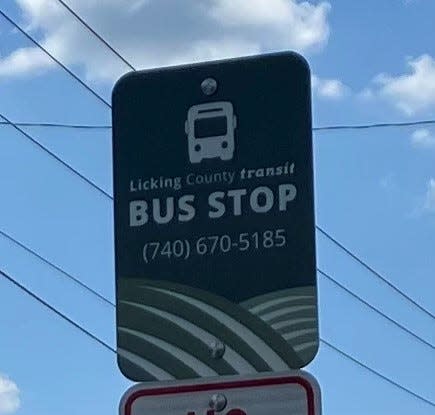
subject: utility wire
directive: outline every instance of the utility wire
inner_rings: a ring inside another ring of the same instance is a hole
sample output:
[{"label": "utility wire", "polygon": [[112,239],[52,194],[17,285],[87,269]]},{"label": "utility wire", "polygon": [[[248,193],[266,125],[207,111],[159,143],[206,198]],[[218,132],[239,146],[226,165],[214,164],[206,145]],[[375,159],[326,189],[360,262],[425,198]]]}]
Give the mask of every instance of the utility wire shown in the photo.
[{"label": "utility wire", "polygon": [[[116,350],[108,344],[90,332],[78,323],[73,320],[44,300],[32,291],[17,281],[11,276],[0,269],[0,274],[11,283],[48,309],[53,312],[67,322],[84,334],[102,346],[109,351],[116,354]],[[320,341],[343,357],[349,360],[358,366],[363,368],[399,389],[428,404],[435,407],[435,403],[427,399],[377,371],[369,366],[363,363],[356,358],[348,354],[328,341],[320,338]]]},{"label": "utility wire", "polygon": [[[325,236],[349,255],[373,274],[379,278],[396,292],[409,301],[419,309],[434,319],[435,319],[435,315],[433,314],[422,306],[416,301],[402,291],[387,279],[352,252],[341,243],[322,228],[316,224],[316,229],[320,231]],[[110,199],[113,200],[113,196],[100,187],[60,158],[60,157],[55,154],[41,144],[33,137],[3,115],[0,112],[0,118],[2,118],[10,125],[30,140],[36,145],[71,171],[97,190]]]},{"label": "utility wire", "polygon": [[[65,276],[96,297],[100,300],[109,305],[115,308],[115,305],[112,301],[89,286],[76,277],[66,271],[21,242],[4,231],[0,229],[0,234],[23,249],[30,253]],[[330,275],[319,268],[316,270],[323,276],[349,295],[353,297],[376,313],[381,316],[394,325],[419,341],[434,350],[435,346],[418,335],[392,318],[388,316],[339,282]]]},{"label": "utility wire", "polygon": [[131,69],[134,71],[137,69],[126,59],[107,41],[92,28],[91,26],[68,5],[62,0],[56,0],[67,10],[84,26],[100,41],[114,54],[124,63]]},{"label": "utility wire", "polygon": [[59,272],[79,286],[105,303],[115,308],[115,305],[112,301],[89,286],[76,277],[66,271],[43,256],[21,242],[4,231],[0,229],[0,235],[1,235],[20,247],[54,269]]},{"label": "utility wire", "polygon": [[346,287],[335,279],[330,275],[318,268],[316,269],[320,274],[349,295],[356,299],[367,307],[394,325],[425,345],[429,347],[433,350],[435,350],[435,346],[418,335],[406,327],[387,315],[355,293]]},{"label": "utility wire", "polygon": [[28,139],[34,144],[53,158],[74,174],[81,178],[81,179],[108,198],[113,199],[111,195],[95,183],[66,162],[61,158],[54,153],[17,125],[6,117],[6,116],[0,113],[0,117],[8,124],[14,128]]},{"label": "utility wire", "polygon": [[90,92],[99,100],[109,108],[111,108],[111,104],[107,101],[92,88],[87,84],[78,76],[56,58],[43,46],[17,23],[11,18],[2,10],[0,8],[0,13],[3,17],[29,40],[40,49],[71,76],[85,88]]},{"label": "utility wire", "polygon": [[[346,125],[335,125],[315,127],[312,128],[313,131],[343,130],[373,129],[392,127],[403,127],[429,125],[435,125],[435,120],[416,120],[418,121],[402,122],[378,123],[371,123],[355,125],[350,124]],[[40,122],[16,122],[16,125],[26,127],[60,128],[77,129],[112,129],[111,125],[86,124],[70,123]],[[0,125],[2,124],[7,125],[7,123],[0,121]]]},{"label": "utility wire", "polygon": [[[23,291],[95,341],[111,352],[116,353],[113,348],[81,326],[8,275],[0,269],[0,274]],[[110,104],[94,90],[58,60],[14,21],[1,10],[1,15],[75,79],[102,102],[110,108]],[[419,395],[378,372],[349,355],[325,340],[321,339],[323,343],[341,355],[405,392],[426,403],[435,407],[435,403]],[[361,129],[410,126],[435,124],[435,120],[413,122],[393,123],[383,123],[359,125],[343,125],[319,127],[314,127],[313,131]],[[318,230],[364,266],[376,275],[397,292],[406,298],[424,312],[434,318],[435,316],[397,288],[390,282],[362,261],[336,240],[317,226]],[[137,70],[131,64],[62,0],[56,0],[61,4],[81,23],[132,70]],[[343,286],[321,270],[317,270],[325,277],[375,311],[383,316],[406,332],[434,349],[432,345],[378,310]],[[59,161],[66,167],[110,198],[112,197],[96,185],[20,129],[17,130],[23,134],[41,148]],[[19,245],[72,279],[77,283],[108,303],[114,304],[89,287],[54,264],[46,260],[38,254],[19,243]],[[110,128],[110,126],[98,126],[66,125],[50,123],[21,123],[22,126],[35,126],[98,129],[103,128]],[[1,124],[9,124],[17,128],[17,124],[11,123],[7,118],[0,114],[6,122]],[[1,230],[0,233],[10,239],[13,239]]]},{"label": "utility wire", "polygon": [[[63,69],[85,88],[108,107],[111,108],[111,104],[107,101],[79,77],[56,58],[34,38],[27,32],[15,21],[7,15],[4,11],[0,10],[0,14],[12,25]],[[342,130],[357,129],[364,129],[388,127],[398,127],[413,126],[435,124],[435,120],[420,120],[422,121],[408,122],[386,123],[379,123],[355,125],[344,125],[328,126],[314,127],[312,131]],[[120,59],[134,71],[137,69],[118,52],[81,17],[62,0],[56,0],[66,9],[95,36]],[[109,127],[103,126],[101,127],[89,127],[92,128],[111,128]],[[49,126],[63,126],[61,125],[46,125]],[[83,128],[81,127],[71,126],[74,128]],[[69,127],[67,124],[65,127]]]},{"label": "utility wire", "polygon": [[111,352],[116,353],[115,349],[102,340],[98,337],[70,318],[53,306],[44,300],[32,291],[20,283],[11,276],[4,271],[0,270],[0,275],[7,279],[11,283],[48,309],[56,314],[64,320],[73,326],[81,332]]},{"label": "utility wire", "polygon": [[375,128],[398,127],[420,126],[427,125],[435,125],[435,120],[417,120],[419,121],[399,122],[372,123],[367,124],[345,125],[336,125],[316,127],[313,128],[313,131],[342,130],[348,130],[371,129]]},{"label": "utility wire", "polygon": [[[321,228],[316,226],[318,230],[362,265],[379,278],[391,288],[409,301],[426,314],[435,319],[435,315],[429,311],[399,289],[387,279],[368,265]],[[4,12],[0,9],[0,14],[11,24],[38,47],[75,79],[102,102],[111,109],[111,105],[94,90],[70,70],[51,54],[38,42],[31,36],[20,26]],[[79,172],[23,130],[16,124],[7,119],[4,115],[0,114],[0,117],[4,119],[7,124],[11,125],[44,151],[53,157],[65,167],[77,175],[83,180],[103,194],[113,200],[112,196],[85,176]],[[339,126],[319,127],[312,129],[316,131],[351,128],[353,129],[386,127],[397,126],[404,126],[430,124],[435,124],[435,120],[429,120],[425,121],[421,121],[405,123],[384,123],[367,125],[347,126]]]},{"label": "utility wire", "polygon": [[[109,305],[115,308],[115,304],[110,299],[99,293],[83,282],[55,264],[7,233],[0,229],[0,234],[40,260],[56,270],[90,293],[95,296],[100,300]],[[318,268],[316,269],[321,275],[329,280],[338,287],[349,295],[353,297],[397,327],[424,344],[434,350],[435,346],[422,338],[407,328],[388,316],[340,283],[330,275]]]},{"label": "utility wire", "polygon": [[[110,299],[99,293],[78,278],[67,272],[63,269],[46,258],[7,233],[0,229],[0,234],[40,260],[62,274],[106,304],[112,307],[116,307],[114,303]],[[407,328],[388,316],[343,285],[331,276],[317,267],[318,272],[348,294],[353,297],[397,327],[427,346],[434,350],[435,346],[422,338]]]},{"label": "utility wire", "polygon": [[[33,127],[52,128],[56,128],[79,129],[90,129],[92,130],[109,129],[113,128],[109,125],[102,125],[80,124],[61,123],[51,122],[16,122],[15,125],[23,127]],[[4,121],[0,121],[0,125],[8,125],[10,124]]]},{"label": "utility wire", "polygon": [[361,265],[369,271],[376,276],[397,293],[411,303],[421,311],[433,319],[435,319],[435,315],[405,293],[385,277],[364,261],[347,248],[341,243],[322,228],[316,224],[316,227],[322,234],[336,245]]},{"label": "utility wire", "polygon": [[384,375],[352,356],[346,353],[328,341],[323,339],[320,339],[321,342],[342,356],[351,361],[358,366],[363,368],[387,382],[399,389],[428,404],[435,407],[435,402],[432,401],[414,392],[388,377]]},{"label": "utility wire", "polygon": [[[4,231],[0,229],[0,234],[9,240],[36,257],[40,260],[53,268],[93,295],[97,297],[100,300],[112,307],[116,305],[109,299],[96,291],[76,277],[67,272],[63,269],[41,255]],[[342,290],[362,303],[376,313],[381,316],[394,325],[427,346],[434,350],[435,346],[385,314],[349,289],[340,283],[330,275],[318,268],[316,269],[321,275],[329,280]]]},{"label": "utility wire", "polygon": [[[57,64],[85,88],[108,107],[111,108],[111,104],[107,101],[79,77],[56,58],[34,38],[27,32],[15,21],[7,15],[4,11],[0,10],[0,15],[24,35],[28,39],[39,48]],[[420,121],[400,122],[378,123],[354,125],[344,125],[326,126],[314,127],[312,131],[343,130],[380,128],[387,127],[400,127],[426,125],[435,124],[435,120],[422,120]],[[72,9],[62,0],[56,0],[62,5],[108,48],[119,58],[134,71],[136,71],[135,67],[130,63],[118,52],[100,35],[91,27]],[[58,125],[51,123],[34,123],[35,126],[44,126],[74,128],[110,128],[110,126],[94,126]],[[33,123],[23,123],[29,125],[33,125]]]}]

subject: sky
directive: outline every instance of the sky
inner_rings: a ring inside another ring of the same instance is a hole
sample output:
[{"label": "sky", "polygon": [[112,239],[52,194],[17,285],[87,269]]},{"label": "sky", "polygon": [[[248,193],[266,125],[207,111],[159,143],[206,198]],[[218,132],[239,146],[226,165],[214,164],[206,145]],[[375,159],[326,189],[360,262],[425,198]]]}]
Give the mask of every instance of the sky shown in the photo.
[{"label": "sky", "polygon": [[[69,5],[138,69],[284,50],[296,50],[308,60],[312,73],[314,127],[435,119],[435,45],[433,41],[434,2],[427,0],[308,1],[280,0],[66,0]],[[316,209],[316,222],[416,301],[434,314],[435,178],[435,126],[421,126],[319,131],[314,132]],[[9,125],[0,125],[0,229],[114,301],[114,260],[112,203]],[[118,370],[115,356],[0,277],[0,415],[49,415],[62,408],[63,415],[86,413],[113,413],[129,383]],[[378,315],[319,274],[318,281],[321,337],[389,378],[431,401],[435,401],[434,349],[423,344]],[[110,125],[110,109],[52,61],[0,16],[0,113],[17,122],[56,122]],[[55,0],[1,0],[0,10],[18,23],[59,60],[110,102],[113,83],[130,69],[94,37]],[[325,415],[434,414],[434,408],[369,372],[322,344],[315,360],[306,368],[320,381]],[[94,297],[3,235],[0,239],[0,268],[113,347],[115,340],[114,309]],[[317,243],[319,268],[397,321],[434,345],[435,321],[400,296],[318,232]],[[111,194],[111,130],[75,130],[55,128],[25,127],[26,132]]]}]

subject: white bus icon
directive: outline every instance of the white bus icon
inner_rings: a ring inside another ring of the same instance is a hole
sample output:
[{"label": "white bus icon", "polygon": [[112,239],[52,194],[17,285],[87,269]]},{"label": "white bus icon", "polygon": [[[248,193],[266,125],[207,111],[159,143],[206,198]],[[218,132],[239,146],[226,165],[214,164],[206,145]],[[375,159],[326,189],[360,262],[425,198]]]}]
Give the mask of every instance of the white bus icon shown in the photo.
[{"label": "white bus icon", "polygon": [[185,123],[185,129],[188,139],[188,148],[189,158],[191,163],[198,163],[205,159],[214,158],[218,157],[222,160],[229,160],[233,158],[235,144],[234,141],[234,131],[236,127],[236,116],[234,115],[232,103],[223,101],[194,105],[188,111],[187,119]]}]

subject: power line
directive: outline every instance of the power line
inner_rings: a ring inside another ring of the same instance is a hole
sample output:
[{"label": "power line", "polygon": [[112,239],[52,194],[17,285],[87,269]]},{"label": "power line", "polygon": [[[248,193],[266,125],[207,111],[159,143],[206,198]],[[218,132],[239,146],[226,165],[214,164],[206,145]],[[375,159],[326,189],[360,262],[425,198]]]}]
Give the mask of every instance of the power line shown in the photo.
[{"label": "power line", "polygon": [[[79,77],[56,58],[34,38],[27,32],[15,21],[7,15],[4,11],[0,10],[0,14],[12,25],[63,69],[85,88],[108,107],[111,108],[111,104],[107,101]],[[357,129],[364,129],[390,127],[399,127],[425,125],[435,124],[435,120],[420,120],[422,121],[400,122],[374,123],[370,124],[350,125],[344,125],[326,126],[314,127],[312,131],[342,130]],[[95,36],[119,58],[134,71],[137,69],[118,52],[82,18],[62,0],[56,0],[66,9]],[[73,128],[111,128],[107,126],[93,127],[71,126]],[[63,125],[45,125],[55,127]],[[34,125],[45,126],[40,124],[36,124]],[[69,125],[64,125],[66,127],[70,127]]]},{"label": "power line", "polygon": [[60,157],[43,145],[33,137],[22,129],[20,127],[10,120],[4,115],[0,113],[0,118],[3,118],[7,124],[13,127],[43,151],[45,152],[57,161],[74,174],[81,178],[84,181],[95,189],[97,190],[107,197],[113,199],[111,195],[73,167],[66,162]]},{"label": "power line", "polygon": [[[56,128],[79,129],[90,129],[94,130],[107,129],[113,128],[109,125],[102,125],[80,124],[61,123],[51,122],[15,122],[15,125],[23,127],[33,127],[52,128]],[[4,121],[0,121],[0,125],[8,125],[10,124]]]},{"label": "power line", "polygon": [[[435,319],[435,316],[431,312],[427,310],[416,301],[399,289],[386,278],[352,252],[318,225],[316,225],[316,229],[320,231],[325,236],[373,274],[379,278],[391,288],[409,301],[426,314]],[[65,162],[58,156],[45,147],[29,134],[27,133],[17,125],[0,113],[0,118],[4,119],[6,123],[12,126],[36,145],[63,165],[75,174],[76,174],[86,182],[111,200],[114,198],[107,192],[92,181]]]},{"label": "power line", "polygon": [[[0,14],[12,25],[63,69],[85,88],[108,107],[111,108],[111,104],[107,101],[79,77],[56,58],[44,47],[15,21],[7,15],[4,11],[0,10]],[[354,125],[344,125],[326,126],[314,127],[312,131],[342,130],[379,128],[390,127],[397,127],[414,126],[435,124],[435,120],[420,120],[422,121],[400,122],[377,123]],[[120,59],[134,71],[137,69],[118,52],[81,17],[62,0],[56,0],[66,9],[95,36]],[[56,127],[77,128],[110,128],[110,126],[87,126],[46,123],[24,123],[21,125],[36,126]]]},{"label": "power line", "polygon": [[371,129],[377,128],[400,127],[418,126],[429,125],[435,125],[435,120],[416,120],[418,121],[400,122],[396,122],[374,123],[363,124],[351,125],[336,125],[316,127],[313,128],[313,131],[342,130],[348,130]]},{"label": "power line", "polygon": [[62,274],[85,290],[92,294],[105,303],[113,307],[115,307],[114,303],[106,297],[95,290],[57,265],[47,259],[38,253],[4,231],[0,229],[0,235],[1,235],[20,247],[54,269]]},{"label": "power line", "polygon": [[[435,319],[435,315],[422,306],[415,300],[413,299],[398,288],[386,278],[352,252],[318,225],[316,225],[316,229],[320,231],[325,236],[373,274],[379,278],[390,287],[426,314]],[[58,156],[41,144],[34,138],[19,127],[19,126],[8,119],[0,113],[0,118],[4,119],[6,123],[12,126],[30,140],[36,145],[63,165],[75,174],[76,174],[86,182],[111,200],[114,198],[107,192],[92,181],[65,162]]]},{"label": "power line", "polygon": [[[0,234],[23,249],[65,276],[84,289],[111,307],[115,307],[115,304],[109,299],[96,291],[76,277],[66,271],[65,270],[21,242],[4,231],[0,229]],[[396,326],[432,349],[435,349],[435,346],[425,340],[407,328],[388,316],[372,305],[344,286],[332,277],[320,269],[318,267],[317,271],[341,289],[371,309],[379,315],[380,315]]]},{"label": "power line", "polygon": [[347,248],[341,243],[322,228],[316,224],[316,228],[326,237],[361,265],[369,271],[376,276],[397,293],[404,298],[410,302],[416,307],[424,313],[433,319],[435,319],[435,315],[431,312],[421,305],[415,300],[401,290],[389,280],[360,258]]},{"label": "power line", "polygon": [[73,320],[53,306],[44,300],[32,291],[20,283],[4,271],[0,270],[0,275],[1,275],[18,288],[47,308],[84,334],[111,352],[116,353],[115,349],[102,340],[98,337]]},{"label": "power line", "polygon": [[111,104],[107,101],[79,77],[56,58],[43,46],[34,38],[28,33],[2,10],[0,10],[0,14],[5,19],[27,38],[29,40],[40,49],[72,77],[104,104],[109,108],[111,108]]},{"label": "power line", "polygon": [[351,361],[355,364],[363,368],[387,382],[399,389],[428,404],[435,407],[435,402],[425,398],[402,385],[396,382],[390,378],[384,375],[350,355],[346,353],[326,340],[320,339],[321,342],[342,356]]},{"label": "power line", "polygon": [[381,316],[394,325],[408,334],[433,350],[435,349],[435,346],[418,335],[412,331],[384,313],[374,306],[369,303],[361,297],[343,285],[331,276],[326,273],[317,267],[318,272],[346,293],[359,301],[376,313]]},{"label": "power line", "polygon": [[[116,350],[108,344],[60,311],[20,283],[4,271],[0,270],[0,274],[10,282],[25,293],[57,315],[84,334],[111,352],[116,354]],[[363,363],[356,358],[348,354],[328,341],[321,338],[320,341],[333,350],[358,366],[363,368],[399,389],[428,404],[435,407],[435,403],[427,399],[377,371],[369,366]]]},{"label": "power line", "polygon": [[137,69],[127,60],[116,50],[100,35],[81,17],[68,5],[62,0],[56,0],[67,10],[84,26],[99,40],[114,54],[121,60],[131,69],[134,71]]},{"label": "power line", "polygon": [[[45,301],[4,272],[0,270],[0,274],[26,293],[69,323],[110,351],[116,353],[113,348]],[[0,9],[0,14],[75,79],[102,102],[110,108],[110,104],[82,80],[58,60]],[[318,131],[352,129],[363,129],[389,127],[398,127],[422,125],[435,124],[435,120],[413,122],[393,123],[383,123],[359,125],[344,125],[316,127],[312,131]],[[336,352],[395,386],[430,405],[435,407],[435,403],[421,396],[383,375],[344,352],[322,338],[321,341]],[[397,292],[402,295],[423,311],[435,319],[435,316],[405,294],[360,259],[319,227],[317,226],[318,230],[382,280]],[[433,348],[435,347],[392,319],[387,316],[339,283],[322,271],[317,270],[323,275],[344,290],[406,332],[429,346]],[[111,198],[111,196],[50,151],[11,122],[7,118],[0,114],[6,122],[2,123],[11,125],[17,129],[33,142],[95,188]],[[130,63],[93,29],[75,12],[61,0],[56,0],[61,4],[72,14],[95,36],[119,58],[134,71],[136,70]],[[100,298],[112,305],[110,301],[89,287],[54,264],[46,260],[35,252],[16,241],[22,247],[67,276]],[[100,128],[110,128],[110,126],[100,126],[66,125],[50,123],[22,123],[23,126],[33,126],[79,128],[93,129]],[[13,240],[10,236],[0,230],[1,234]]]},{"label": "power line", "polygon": [[[426,309],[399,289],[387,279],[359,258],[317,225],[317,229],[348,254],[394,290],[413,304],[426,314],[435,319],[435,315]],[[0,113],[0,117],[4,119],[6,124],[11,125],[44,151],[53,157],[65,167],[77,175],[83,180],[109,198],[114,199],[111,195],[75,169],[19,127],[18,124],[12,122]],[[110,104],[70,70],[51,54],[39,43],[6,14],[0,9],[0,14],[11,24],[30,40],[83,86],[110,108]],[[415,125],[435,124],[435,120],[424,120],[422,121],[395,123],[384,123],[361,125],[346,126],[344,125],[338,126],[316,127],[312,129],[315,131],[346,129],[379,128],[382,127],[399,127]],[[74,128],[98,128],[98,126],[81,126],[61,124],[46,123],[45,126],[50,126]]]},{"label": "power line", "polygon": [[[399,127],[397,128],[413,126],[435,125],[435,120],[415,120],[417,121],[403,122],[377,123],[371,123],[355,125],[350,124],[346,125],[337,125],[314,127],[311,129],[314,131],[343,130],[373,129],[393,127]],[[111,129],[112,125],[95,125],[89,124],[67,123],[41,122],[17,122],[16,125],[28,127],[59,128],[84,129]],[[0,122],[0,124],[8,124],[4,122]]]},{"label": "power line", "polygon": [[[100,300],[109,305],[115,308],[115,304],[109,299],[96,291],[76,277],[75,277],[41,255],[4,231],[0,229],[0,234],[23,249],[30,253],[65,276],[96,297]],[[347,288],[332,277],[317,267],[318,272],[348,294],[355,298],[399,328],[429,347],[435,350],[435,346],[425,340],[407,328],[385,314],[381,311]]]}]

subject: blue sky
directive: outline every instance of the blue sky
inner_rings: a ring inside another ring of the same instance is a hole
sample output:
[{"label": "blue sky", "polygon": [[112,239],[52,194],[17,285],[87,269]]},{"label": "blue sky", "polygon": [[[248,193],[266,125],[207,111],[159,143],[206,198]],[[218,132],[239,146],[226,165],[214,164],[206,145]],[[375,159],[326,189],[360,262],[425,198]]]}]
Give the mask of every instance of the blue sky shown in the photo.
[{"label": "blue sky", "polygon": [[[435,46],[433,40],[434,3],[426,0],[300,2],[280,0],[220,0],[208,1],[106,0],[102,6],[99,1],[71,0],[67,2],[138,68],[288,49],[297,50],[307,57],[313,71],[313,126],[392,121],[407,121],[435,118]],[[435,126],[315,132],[316,222],[415,299],[434,313],[435,179]],[[110,201],[53,160],[10,126],[0,126],[0,228],[113,300],[114,294],[112,207]],[[4,280],[0,281],[0,414],[45,415],[62,409],[64,415],[86,412],[113,413],[129,382],[118,372],[115,357]],[[435,401],[434,352],[365,307],[319,275],[320,319],[321,336],[375,369],[430,400]],[[50,62],[0,16],[0,112],[14,121],[35,121],[110,124],[110,110],[61,69]],[[127,69],[53,0],[8,0],[1,2],[0,9],[21,24],[56,56],[108,100],[115,79]],[[350,362],[323,344],[310,369],[322,386],[324,414],[433,414],[433,408]],[[0,236],[1,268],[111,345],[115,342],[114,310],[5,238]],[[435,343],[435,322],[394,292],[318,233],[318,267],[433,344]],[[101,187],[111,192],[111,131],[31,128],[25,130]]]}]

